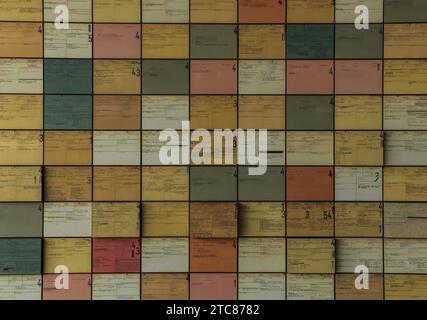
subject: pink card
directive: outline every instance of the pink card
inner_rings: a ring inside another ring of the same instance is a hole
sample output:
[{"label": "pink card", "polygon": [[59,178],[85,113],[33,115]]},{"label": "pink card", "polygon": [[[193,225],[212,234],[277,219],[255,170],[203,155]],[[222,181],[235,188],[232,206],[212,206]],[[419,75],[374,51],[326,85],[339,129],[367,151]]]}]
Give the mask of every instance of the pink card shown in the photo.
[{"label": "pink card", "polygon": [[382,73],[383,66],[381,60],[337,60],[335,65],[336,69],[336,94],[382,94]]},{"label": "pink card", "polygon": [[[87,274],[69,274],[68,289],[57,289],[55,286],[55,280],[61,274],[45,274],[43,277],[43,300],[91,300],[91,275]],[[64,284],[62,281],[59,283]]]},{"label": "pink card", "polygon": [[191,63],[191,94],[237,94],[237,62],[233,60],[193,60]]},{"label": "pink card", "polygon": [[287,63],[287,94],[333,94],[334,88],[333,89],[334,75],[334,66],[332,60],[292,60]]},{"label": "pink card", "polygon": [[224,273],[220,274],[216,273],[207,273],[203,274],[191,274],[190,279],[190,300],[237,300],[237,277],[235,273]]},{"label": "pink card", "polygon": [[93,241],[93,272],[120,272],[124,273],[129,272],[140,272],[140,240],[137,238],[128,238],[124,239],[120,238],[113,238],[103,239],[95,238]]},{"label": "pink card", "polygon": [[94,24],[94,58],[119,58],[140,59],[141,53],[141,29],[139,24]]}]

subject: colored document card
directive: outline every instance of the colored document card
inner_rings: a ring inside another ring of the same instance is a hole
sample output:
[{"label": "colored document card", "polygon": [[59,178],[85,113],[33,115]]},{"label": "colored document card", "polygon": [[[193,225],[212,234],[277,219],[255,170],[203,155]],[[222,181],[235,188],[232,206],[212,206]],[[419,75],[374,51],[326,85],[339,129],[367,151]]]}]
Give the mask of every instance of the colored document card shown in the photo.
[{"label": "colored document card", "polygon": [[427,0],[0,0],[0,300],[427,300]]}]

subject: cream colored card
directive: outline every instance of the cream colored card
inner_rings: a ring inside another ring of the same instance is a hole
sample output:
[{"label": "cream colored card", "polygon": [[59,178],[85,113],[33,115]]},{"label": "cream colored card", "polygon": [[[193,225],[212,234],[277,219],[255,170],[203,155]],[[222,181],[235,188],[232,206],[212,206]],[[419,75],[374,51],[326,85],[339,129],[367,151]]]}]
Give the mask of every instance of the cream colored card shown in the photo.
[{"label": "cream colored card", "polygon": [[286,146],[287,152],[287,165],[333,165],[334,161],[334,157],[333,153],[334,147],[333,132],[323,132],[308,131],[304,132],[287,132],[287,142]]},{"label": "cream colored card", "polygon": [[400,96],[384,96],[384,130],[427,130],[427,118],[425,115],[425,109],[427,105],[427,96],[418,95],[420,96]]},{"label": "cream colored card", "polygon": [[286,67],[284,61],[280,60],[240,60],[239,65],[239,94],[262,94],[266,95],[271,94],[285,94],[285,79]]},{"label": "cream colored card", "polygon": [[140,165],[140,132],[134,131],[95,131],[93,139],[93,157],[94,155],[93,164],[96,165]]},{"label": "cream colored card", "polygon": [[334,300],[334,275],[323,274],[288,274],[287,279],[287,300]]},{"label": "cream colored card", "polygon": [[401,202],[399,203],[395,202],[391,203],[387,201],[384,205],[384,234],[386,238],[427,238],[427,203],[409,203]]},{"label": "cream colored card", "polygon": [[427,132],[421,131],[387,131],[385,137],[385,144],[384,148],[385,154],[385,165],[391,166],[395,165],[408,166],[422,166],[427,164]]},{"label": "cream colored card", "polygon": [[368,6],[369,12],[369,19],[370,23],[383,23],[383,0],[335,0],[335,23],[354,23],[355,19],[358,15],[355,11],[356,7],[360,5]]},{"label": "cream colored card", "polygon": [[189,242],[188,238],[142,238],[141,243],[141,272],[188,272],[189,268],[188,266],[189,260]]},{"label": "cream colored card", "polygon": [[238,294],[240,300],[286,300],[286,274],[252,273],[239,273],[238,282]]},{"label": "cream colored card", "polygon": [[0,275],[0,300],[41,300],[41,293],[42,289],[41,280],[41,275]]},{"label": "cream colored card", "polygon": [[68,59],[85,58],[92,59],[92,24],[80,24],[74,23],[70,25],[69,29],[56,29],[54,23],[45,23],[44,40],[44,58],[68,58]]},{"label": "cream colored card", "polygon": [[272,236],[280,237],[285,235],[286,215],[286,210],[285,203],[269,202],[244,202],[239,204],[239,236],[267,237]]},{"label": "cream colored card", "polygon": [[284,96],[254,96],[250,95],[246,96],[241,95],[239,98],[238,111],[239,109],[239,127],[245,129],[274,129],[278,130],[280,129],[284,130],[286,122],[285,120],[286,114],[285,103],[286,105],[286,100]]},{"label": "cream colored card", "polygon": [[238,261],[239,259],[239,272],[286,272],[286,238],[239,238]]},{"label": "cream colored card", "polygon": [[185,96],[152,96],[142,95],[142,130],[148,130],[177,129],[182,129],[182,121],[189,121],[189,98]]},{"label": "cream colored card", "polygon": [[335,199],[338,201],[382,201],[382,168],[378,167],[337,167],[335,170]]},{"label": "cream colored card", "polygon": [[91,237],[91,202],[46,202],[44,205],[44,237]]},{"label": "cream colored card", "polygon": [[0,74],[2,75],[0,78],[0,94],[7,93],[24,93],[43,94],[43,59],[0,59]]},{"label": "cream colored card", "polygon": [[142,201],[189,201],[189,171],[188,167],[156,167],[144,166],[142,169]]},{"label": "cream colored card", "polygon": [[329,239],[310,239],[307,238],[303,239],[287,239],[287,245],[288,273],[335,273],[335,240],[331,238]]},{"label": "cream colored card", "polygon": [[382,203],[378,202],[337,202],[335,205],[335,233],[337,237],[381,237],[383,233],[382,222],[382,211],[383,213]]},{"label": "cream colored card", "polygon": [[142,23],[189,23],[189,0],[142,0]]},{"label": "cream colored card", "polygon": [[427,274],[427,239],[384,239],[384,272],[389,274],[393,273],[400,274]]},{"label": "cream colored card", "polygon": [[355,268],[361,265],[368,267],[370,273],[383,273],[383,238],[340,238],[336,240],[336,273],[355,273]]},{"label": "cream colored card", "polygon": [[93,274],[92,283],[92,300],[139,300],[140,296],[140,274]]},{"label": "cream colored card", "polygon": [[140,204],[135,202],[92,202],[92,233],[93,237],[112,237],[116,238],[121,237],[139,237],[140,233],[139,208]]}]

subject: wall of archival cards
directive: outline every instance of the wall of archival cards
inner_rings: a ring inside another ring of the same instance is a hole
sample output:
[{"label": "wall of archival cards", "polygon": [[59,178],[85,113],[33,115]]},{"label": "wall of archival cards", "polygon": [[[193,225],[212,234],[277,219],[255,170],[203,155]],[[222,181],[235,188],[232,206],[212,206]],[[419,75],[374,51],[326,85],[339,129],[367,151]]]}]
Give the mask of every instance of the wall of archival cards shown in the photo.
[{"label": "wall of archival cards", "polygon": [[[0,299],[323,299],[427,299],[427,0],[412,0],[0,0]],[[159,132],[166,128],[181,129],[182,120],[190,120],[192,129],[269,129],[267,174],[251,177],[244,165],[161,165],[158,158]],[[56,5],[68,5],[71,25],[68,30],[54,28]],[[354,8],[360,4],[369,7],[369,30],[356,30]],[[360,264],[369,268],[369,290],[356,290],[354,268]],[[57,265],[69,268],[69,290],[58,290],[55,285]]]}]

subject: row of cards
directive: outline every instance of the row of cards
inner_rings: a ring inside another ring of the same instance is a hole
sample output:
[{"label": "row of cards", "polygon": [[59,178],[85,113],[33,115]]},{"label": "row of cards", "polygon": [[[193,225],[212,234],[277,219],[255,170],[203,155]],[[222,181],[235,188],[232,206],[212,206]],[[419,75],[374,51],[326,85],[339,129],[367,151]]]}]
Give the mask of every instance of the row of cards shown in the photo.
[{"label": "row of cards", "polygon": [[51,58],[88,58],[103,59],[107,58],[148,59],[229,59],[367,59],[418,58],[424,58],[427,54],[427,24],[422,23],[410,24],[371,24],[368,30],[357,30],[352,24],[298,24],[278,25],[255,24],[249,25],[215,24],[71,24],[68,30],[56,29],[53,23],[44,24],[24,22],[0,22],[0,57]]},{"label": "row of cards", "polygon": [[[266,158],[268,165],[278,165],[301,166],[306,165],[329,166],[380,166],[384,165],[403,166],[424,166],[427,162],[427,131],[287,131],[274,131],[267,134]],[[163,142],[159,141],[160,131],[118,131],[47,131],[1,130],[0,135],[1,142],[0,155],[0,165],[101,165],[162,165],[159,156],[163,147]],[[220,155],[215,154],[215,143],[208,146],[199,153],[212,160],[209,164],[237,164],[237,158],[243,151],[236,146],[231,146],[231,151],[225,151]],[[189,148],[181,145],[176,147],[180,153],[190,154]],[[192,142],[192,147],[199,143],[198,139]],[[225,162],[228,156],[232,163]],[[214,133],[210,132],[211,138],[214,139]],[[242,165],[250,163],[238,163]],[[341,168],[337,168],[339,174]]]},{"label": "row of cards", "polygon": [[160,273],[188,272],[201,273],[224,272],[246,272],[308,274],[354,273],[355,268],[360,265],[366,266],[370,273],[405,274],[426,274],[427,239],[391,239],[371,238],[247,238],[232,239],[185,238],[150,238],[44,238],[42,247],[40,239],[35,238],[17,239],[0,239],[0,252],[2,256],[0,274],[39,274],[43,255],[43,273],[58,273],[56,267],[64,265],[70,273]]},{"label": "row of cards", "polygon": [[6,59],[0,59],[0,93],[91,94],[170,94],[260,94],[369,94],[424,94],[427,83],[427,59],[398,60],[290,60],[286,62],[282,60],[192,60],[152,60],[109,60],[73,59]]},{"label": "row of cards", "polygon": [[55,7],[59,5],[68,5],[71,21],[78,22],[127,22],[133,23],[144,22],[204,23],[286,23],[353,23],[356,17],[355,8],[360,5],[364,5],[370,10],[370,22],[427,22],[427,4],[423,1],[391,0],[340,0],[333,1],[327,0],[187,0],[35,0],[3,0],[0,7],[0,21],[41,21],[43,17],[47,21],[55,21]]},{"label": "row of cards", "polygon": [[[178,129],[182,129],[182,121],[190,121],[190,129],[204,128],[209,130],[218,129],[260,129],[298,131],[346,130],[350,131],[371,130],[404,130],[412,131],[427,130],[427,118],[423,116],[427,99],[426,95],[390,95],[382,97],[378,95],[342,96],[325,95],[293,96],[272,96],[242,95],[238,96],[200,95],[184,96],[152,95],[63,95],[1,94],[0,99],[0,127],[5,130],[92,130],[103,131],[115,130],[120,131]],[[363,133],[337,132],[338,135],[363,135]],[[423,136],[422,132],[409,132],[402,135]],[[386,132],[388,138],[393,137],[393,132]],[[270,135],[274,135],[274,131],[270,131]],[[365,133],[368,136],[375,133]]]},{"label": "row of cards", "polygon": [[178,300],[234,300],[238,298],[244,300],[331,300],[335,298],[339,300],[380,300],[384,298],[388,300],[424,300],[427,294],[427,275],[417,275],[388,274],[384,275],[372,274],[369,282],[370,290],[355,290],[354,285],[354,274],[302,274],[256,273],[221,273],[185,274],[181,273],[167,274],[151,274],[145,273],[140,275],[136,274],[69,274],[70,290],[55,290],[55,275],[34,275],[18,276],[14,275],[4,276],[0,275],[0,299],[8,298],[21,299],[67,300]]},{"label": "row of cards", "polygon": [[0,203],[0,238],[17,237],[77,237],[114,238],[184,237],[201,238],[274,237],[333,237],[335,233],[336,237],[406,238],[420,239],[427,238],[426,219],[427,204],[419,202],[404,203],[392,202],[308,202],[241,202],[237,203],[179,202],[133,202],[90,202]]},{"label": "row of cards", "polygon": [[146,201],[242,201],[400,201],[427,201],[426,189],[427,185],[427,169],[423,167],[341,167],[316,166],[296,167],[268,167],[266,174],[259,176],[248,175],[248,168],[227,166],[209,167],[199,166],[189,167],[177,167],[101,166],[48,166],[44,167],[24,166],[1,166],[0,173],[2,178],[0,182],[0,201],[59,201]]}]

